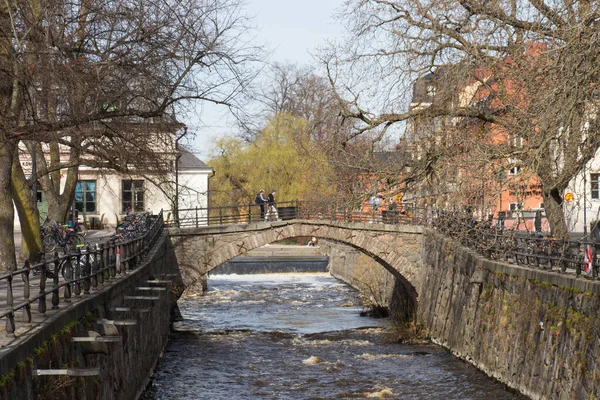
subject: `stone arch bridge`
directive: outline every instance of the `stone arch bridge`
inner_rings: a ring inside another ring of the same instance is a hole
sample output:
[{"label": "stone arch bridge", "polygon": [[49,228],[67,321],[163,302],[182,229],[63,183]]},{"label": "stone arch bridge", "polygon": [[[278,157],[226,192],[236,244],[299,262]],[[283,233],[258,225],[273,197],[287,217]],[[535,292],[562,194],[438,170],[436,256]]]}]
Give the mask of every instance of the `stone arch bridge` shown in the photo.
[{"label": "stone arch bridge", "polygon": [[384,267],[392,278],[392,287],[386,296],[391,300],[391,292],[400,293],[402,298],[396,298],[393,303],[414,311],[418,294],[423,226],[413,225],[398,225],[302,220],[291,220],[268,223],[254,223],[241,225],[210,226],[191,228],[169,228],[169,235],[174,248],[182,278],[186,287],[200,289],[207,273],[236,256],[241,256],[256,248],[286,239],[298,237],[316,237],[327,246],[321,246],[328,255],[335,253],[338,257],[345,252],[360,252],[372,262],[360,262],[352,266],[352,271],[338,272],[339,277],[356,287],[364,280],[367,269],[377,264],[377,268]]}]

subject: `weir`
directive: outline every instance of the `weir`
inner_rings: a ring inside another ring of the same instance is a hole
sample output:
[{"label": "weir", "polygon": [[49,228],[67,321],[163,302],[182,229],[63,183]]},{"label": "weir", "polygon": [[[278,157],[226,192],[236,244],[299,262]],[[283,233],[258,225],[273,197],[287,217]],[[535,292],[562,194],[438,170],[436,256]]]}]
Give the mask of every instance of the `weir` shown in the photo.
[{"label": "weir", "polygon": [[215,269],[213,273],[222,274],[250,274],[273,273],[327,272],[329,265],[329,257],[323,254],[322,249],[317,246],[285,245],[270,244],[250,251],[245,255],[234,257]]}]

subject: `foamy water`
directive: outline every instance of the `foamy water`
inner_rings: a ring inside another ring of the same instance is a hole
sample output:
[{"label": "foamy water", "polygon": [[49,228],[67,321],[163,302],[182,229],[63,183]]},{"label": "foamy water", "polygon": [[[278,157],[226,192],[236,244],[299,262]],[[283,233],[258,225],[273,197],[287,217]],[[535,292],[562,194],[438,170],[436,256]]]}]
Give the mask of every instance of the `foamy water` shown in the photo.
[{"label": "foamy water", "polygon": [[436,345],[408,346],[390,342],[389,321],[360,317],[361,307],[358,294],[351,288],[326,274],[269,274],[265,275],[216,275],[209,278],[209,290],[205,296],[191,296],[180,300],[180,309],[186,321],[175,324],[176,331],[157,367],[153,383],[141,400],[174,399],[202,399],[219,400],[256,399],[349,399],[372,398],[461,400],[466,399],[522,399],[522,398]]}]

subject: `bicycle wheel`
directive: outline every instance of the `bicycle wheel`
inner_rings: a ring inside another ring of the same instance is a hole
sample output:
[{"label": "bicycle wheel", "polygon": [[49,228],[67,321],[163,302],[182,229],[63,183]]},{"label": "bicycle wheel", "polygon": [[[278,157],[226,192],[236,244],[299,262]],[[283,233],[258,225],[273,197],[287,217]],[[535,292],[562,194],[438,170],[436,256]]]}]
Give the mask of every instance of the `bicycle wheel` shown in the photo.
[{"label": "bicycle wheel", "polygon": [[53,252],[56,248],[58,244],[58,243],[57,239],[53,236],[52,235],[48,235],[43,238],[42,244],[42,248],[45,253],[49,253]]},{"label": "bicycle wheel", "polygon": [[75,234],[71,234],[67,239],[67,250],[71,253],[75,252],[78,248],[83,246],[85,242],[84,238],[81,234],[77,233]]}]

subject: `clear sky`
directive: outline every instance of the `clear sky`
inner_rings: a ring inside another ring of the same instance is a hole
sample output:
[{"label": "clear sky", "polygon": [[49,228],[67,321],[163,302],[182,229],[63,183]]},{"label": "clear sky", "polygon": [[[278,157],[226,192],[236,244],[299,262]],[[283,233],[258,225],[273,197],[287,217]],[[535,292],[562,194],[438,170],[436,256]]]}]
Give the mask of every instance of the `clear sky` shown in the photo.
[{"label": "clear sky", "polygon": [[[338,39],[342,36],[344,28],[333,16],[342,6],[345,0],[247,0],[246,14],[252,18],[257,30],[255,36],[258,45],[264,45],[272,51],[271,61],[295,63],[302,65],[307,65],[313,62],[311,53],[315,53],[318,46],[325,44],[327,39]],[[196,134],[196,138],[192,145],[192,151],[204,161],[208,158],[208,152],[211,138],[229,133],[226,111],[209,105],[204,105],[198,110],[202,113],[199,118],[206,127],[200,127],[197,120],[184,121]]]}]

